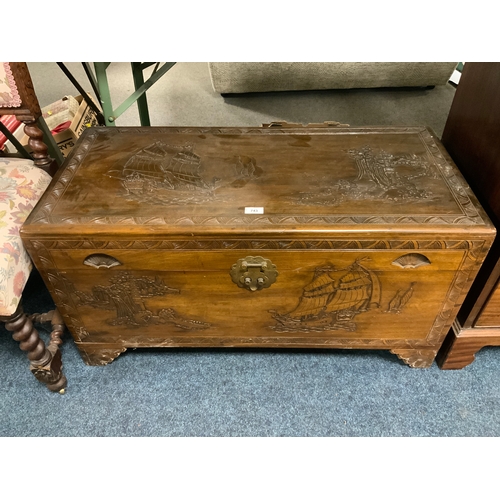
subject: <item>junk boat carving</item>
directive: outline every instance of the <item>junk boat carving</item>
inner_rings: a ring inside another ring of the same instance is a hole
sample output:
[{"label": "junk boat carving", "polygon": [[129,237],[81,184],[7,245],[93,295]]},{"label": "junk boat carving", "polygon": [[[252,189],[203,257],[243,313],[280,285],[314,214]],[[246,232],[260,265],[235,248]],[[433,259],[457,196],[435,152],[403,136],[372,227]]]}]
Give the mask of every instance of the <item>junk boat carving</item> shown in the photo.
[{"label": "junk boat carving", "polygon": [[[192,151],[192,145],[172,146],[158,141],[153,144],[141,149],[130,157],[122,168],[116,168],[107,173],[110,177],[116,177],[120,179],[129,196],[143,200],[146,194],[151,202],[164,204],[203,202],[213,197],[213,192],[217,179],[210,184],[201,177],[201,158]],[[173,192],[178,192],[179,196],[172,196]]]},{"label": "junk boat carving", "polygon": [[277,324],[270,328],[280,332],[318,332],[343,329],[350,331],[356,331],[356,325],[353,320],[356,315],[380,306],[380,283],[378,277],[371,271],[361,265],[359,261],[355,261],[352,265],[342,269],[337,269],[333,266],[316,268],[313,280],[304,287],[298,306],[292,311],[283,315],[275,311],[270,311]]},{"label": "junk boat carving", "polygon": [[262,169],[257,166],[254,158],[238,155],[231,158],[220,159],[221,163],[216,166],[212,165],[212,172],[222,177],[213,177],[211,181],[207,181],[202,177],[203,169],[201,157],[194,152],[192,143],[181,146],[172,146],[161,141],[157,141],[150,146],[140,149],[127,159],[125,163],[121,162],[106,174],[111,177],[119,179],[126,192],[125,197],[144,203],[146,199],[148,203],[167,205],[205,204],[216,201],[222,203],[230,201],[232,197],[227,193],[217,199],[216,194],[217,190],[225,188],[231,189],[244,187],[248,182],[258,179],[263,173]]}]

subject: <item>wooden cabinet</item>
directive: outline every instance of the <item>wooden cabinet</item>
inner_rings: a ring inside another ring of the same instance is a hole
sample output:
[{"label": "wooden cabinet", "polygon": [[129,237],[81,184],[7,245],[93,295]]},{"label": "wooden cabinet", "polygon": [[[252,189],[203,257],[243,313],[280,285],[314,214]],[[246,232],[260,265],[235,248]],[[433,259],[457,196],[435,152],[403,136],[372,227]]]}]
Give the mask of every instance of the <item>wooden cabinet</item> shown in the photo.
[{"label": "wooden cabinet", "polygon": [[[466,63],[463,71],[443,134],[442,141],[451,156],[465,177],[498,229],[500,220],[500,63]],[[444,369],[459,369],[469,364],[474,360],[475,354],[481,347],[500,345],[500,244],[497,238],[458,315],[457,319],[438,356],[438,364]]]},{"label": "wooden cabinet", "polygon": [[86,131],[23,229],[23,238],[87,364],[106,364],[130,347],[258,347],[388,349],[414,368],[431,365],[493,240],[496,231],[434,133],[423,127],[359,128],[280,126],[257,128],[98,128]]}]

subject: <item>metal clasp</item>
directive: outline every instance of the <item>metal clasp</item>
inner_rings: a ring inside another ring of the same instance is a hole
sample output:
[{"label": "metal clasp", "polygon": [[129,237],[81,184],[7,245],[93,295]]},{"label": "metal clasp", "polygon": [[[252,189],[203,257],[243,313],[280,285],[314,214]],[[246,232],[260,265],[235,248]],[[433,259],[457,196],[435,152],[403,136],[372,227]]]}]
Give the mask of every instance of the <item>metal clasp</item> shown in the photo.
[{"label": "metal clasp", "polygon": [[271,286],[276,280],[278,273],[275,265],[268,259],[258,256],[248,256],[237,261],[232,267],[230,273],[232,280],[241,288],[245,288],[250,291],[256,291]]}]

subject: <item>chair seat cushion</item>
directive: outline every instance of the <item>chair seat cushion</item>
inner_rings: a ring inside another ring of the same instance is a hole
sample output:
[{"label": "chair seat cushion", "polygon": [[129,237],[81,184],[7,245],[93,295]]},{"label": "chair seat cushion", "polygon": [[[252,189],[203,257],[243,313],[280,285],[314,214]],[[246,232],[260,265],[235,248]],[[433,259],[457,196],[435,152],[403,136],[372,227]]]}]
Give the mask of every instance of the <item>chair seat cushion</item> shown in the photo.
[{"label": "chair seat cushion", "polygon": [[8,316],[14,313],[20,301],[21,295],[33,265],[23,245],[19,233],[20,228],[50,183],[51,177],[44,171],[34,166],[32,161],[23,159],[0,157],[0,316]]}]

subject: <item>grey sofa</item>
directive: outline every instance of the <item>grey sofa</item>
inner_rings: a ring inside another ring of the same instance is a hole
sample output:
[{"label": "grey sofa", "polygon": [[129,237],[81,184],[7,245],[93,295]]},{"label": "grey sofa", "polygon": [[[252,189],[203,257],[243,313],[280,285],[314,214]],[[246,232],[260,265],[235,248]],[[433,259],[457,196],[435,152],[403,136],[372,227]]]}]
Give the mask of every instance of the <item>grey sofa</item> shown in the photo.
[{"label": "grey sofa", "polygon": [[277,91],[366,88],[389,87],[426,87],[446,84],[457,65],[456,62],[294,62],[209,62],[209,69],[214,91],[222,94]]}]

